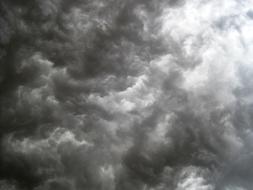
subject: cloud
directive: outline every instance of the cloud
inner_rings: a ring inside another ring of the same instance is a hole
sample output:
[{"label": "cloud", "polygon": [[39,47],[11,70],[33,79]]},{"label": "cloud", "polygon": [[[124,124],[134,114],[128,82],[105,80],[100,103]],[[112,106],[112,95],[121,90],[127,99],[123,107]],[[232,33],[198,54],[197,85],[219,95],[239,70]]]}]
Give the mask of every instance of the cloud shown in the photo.
[{"label": "cloud", "polygon": [[223,2],[217,0],[207,1],[174,1],[142,1],[101,0],[89,1],[50,0],[40,1],[3,0],[0,4],[0,57],[1,61],[0,72],[0,189],[49,190],[57,189],[76,190],[82,189],[97,190],[161,190],[170,189],[181,190],[250,189],[253,175],[250,165],[252,161],[252,81],[252,44],[253,36],[252,3],[248,0],[241,2],[234,0]]}]

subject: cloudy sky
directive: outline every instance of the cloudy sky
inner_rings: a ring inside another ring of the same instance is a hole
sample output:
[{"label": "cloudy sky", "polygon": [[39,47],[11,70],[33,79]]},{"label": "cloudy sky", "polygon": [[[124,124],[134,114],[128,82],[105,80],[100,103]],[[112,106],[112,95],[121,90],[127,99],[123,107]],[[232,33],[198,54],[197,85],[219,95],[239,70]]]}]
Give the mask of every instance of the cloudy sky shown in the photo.
[{"label": "cloudy sky", "polygon": [[251,190],[253,185],[253,4],[253,0],[0,0],[0,190]]}]

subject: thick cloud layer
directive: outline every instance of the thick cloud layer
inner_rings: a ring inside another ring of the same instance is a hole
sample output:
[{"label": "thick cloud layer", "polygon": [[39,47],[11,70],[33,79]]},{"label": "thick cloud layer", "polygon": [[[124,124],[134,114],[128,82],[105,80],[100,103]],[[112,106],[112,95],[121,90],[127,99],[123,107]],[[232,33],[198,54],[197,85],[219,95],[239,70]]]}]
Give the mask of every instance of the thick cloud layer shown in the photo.
[{"label": "thick cloud layer", "polygon": [[251,76],[253,75],[253,4],[251,0],[209,0],[127,0],[1,0],[0,5],[0,127],[0,190],[186,190],[250,190],[253,185],[253,144],[253,92]]}]

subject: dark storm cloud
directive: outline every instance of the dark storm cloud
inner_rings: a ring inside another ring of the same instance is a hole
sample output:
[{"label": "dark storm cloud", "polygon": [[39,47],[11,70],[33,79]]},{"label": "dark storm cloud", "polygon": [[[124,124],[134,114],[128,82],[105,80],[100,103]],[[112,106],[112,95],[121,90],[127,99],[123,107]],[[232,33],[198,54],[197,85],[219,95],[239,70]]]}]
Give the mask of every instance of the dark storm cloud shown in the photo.
[{"label": "dark storm cloud", "polygon": [[[248,31],[252,28],[251,9],[246,7],[248,2],[241,3],[231,0],[225,3],[214,0],[209,2],[191,1],[160,1],[148,0],[127,1],[115,0],[111,1],[29,0],[2,0],[0,4],[0,107],[0,135],[1,139],[0,160],[0,189],[49,190],[77,190],[81,189],[98,190],[163,190],[168,189],[183,190],[207,190],[236,188],[250,189],[253,175],[249,166],[252,161],[252,101],[251,68],[252,36]],[[215,10],[222,10],[214,14]]]}]

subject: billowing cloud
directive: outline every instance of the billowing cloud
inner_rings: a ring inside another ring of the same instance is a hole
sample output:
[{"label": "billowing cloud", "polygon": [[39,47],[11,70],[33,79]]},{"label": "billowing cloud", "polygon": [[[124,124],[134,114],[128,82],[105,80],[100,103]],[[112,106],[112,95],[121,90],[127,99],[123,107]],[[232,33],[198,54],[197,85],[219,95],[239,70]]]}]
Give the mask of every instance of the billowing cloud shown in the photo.
[{"label": "billowing cloud", "polygon": [[252,68],[253,40],[253,6],[251,0],[238,1],[234,0],[221,1],[189,0],[127,0],[88,0],[84,1],[56,0],[1,0],[0,5],[0,127],[0,190],[144,190],[250,190],[252,186],[253,172],[251,166],[253,159],[252,150],[253,134],[252,125],[253,107]]}]

